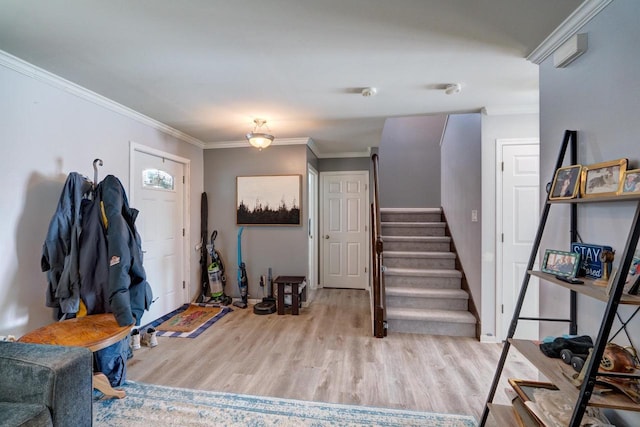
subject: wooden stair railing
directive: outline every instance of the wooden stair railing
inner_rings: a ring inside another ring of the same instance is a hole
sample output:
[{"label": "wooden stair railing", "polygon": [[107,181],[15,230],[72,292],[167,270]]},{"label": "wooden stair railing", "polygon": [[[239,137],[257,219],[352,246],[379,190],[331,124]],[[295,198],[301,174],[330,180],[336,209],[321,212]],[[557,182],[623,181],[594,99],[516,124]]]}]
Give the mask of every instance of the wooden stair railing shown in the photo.
[{"label": "wooden stair railing", "polygon": [[387,328],[386,315],[384,303],[385,299],[385,293],[383,269],[382,257],[383,249],[383,241],[381,235],[381,225],[379,201],[378,176],[378,154],[372,154],[373,182],[373,202],[371,205],[371,239],[373,259],[372,271],[373,273],[373,311],[374,323],[373,321],[374,336],[378,338],[382,338],[387,335]]}]

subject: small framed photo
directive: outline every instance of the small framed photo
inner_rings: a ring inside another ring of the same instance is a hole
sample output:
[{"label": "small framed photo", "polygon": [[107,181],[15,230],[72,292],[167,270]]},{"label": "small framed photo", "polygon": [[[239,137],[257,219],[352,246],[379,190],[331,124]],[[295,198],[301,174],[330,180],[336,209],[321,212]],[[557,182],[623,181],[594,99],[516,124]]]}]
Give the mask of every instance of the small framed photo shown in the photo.
[{"label": "small framed photo", "polygon": [[573,165],[557,169],[553,182],[549,198],[551,200],[572,199],[577,197],[578,195],[580,180],[580,174],[582,169],[582,165]]},{"label": "small framed photo", "polygon": [[640,194],[640,169],[634,169],[625,171],[622,187],[620,194]]},{"label": "small framed photo", "polygon": [[627,159],[626,158],[584,166],[582,170],[581,187],[581,197],[613,196],[618,194],[627,168]]},{"label": "small framed photo", "polygon": [[575,277],[580,265],[580,255],[579,253],[547,249],[544,256],[542,267],[543,272],[558,276],[569,277]]}]

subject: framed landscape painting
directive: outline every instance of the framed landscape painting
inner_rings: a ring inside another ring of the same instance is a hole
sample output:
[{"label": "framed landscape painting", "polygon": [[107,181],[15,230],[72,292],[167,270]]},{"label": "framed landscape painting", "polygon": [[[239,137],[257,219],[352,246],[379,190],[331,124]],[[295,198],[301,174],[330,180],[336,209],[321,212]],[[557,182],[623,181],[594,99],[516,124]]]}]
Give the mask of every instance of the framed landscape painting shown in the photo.
[{"label": "framed landscape painting", "polygon": [[237,225],[287,226],[301,226],[301,175],[265,175],[261,176],[237,176],[236,208]]}]

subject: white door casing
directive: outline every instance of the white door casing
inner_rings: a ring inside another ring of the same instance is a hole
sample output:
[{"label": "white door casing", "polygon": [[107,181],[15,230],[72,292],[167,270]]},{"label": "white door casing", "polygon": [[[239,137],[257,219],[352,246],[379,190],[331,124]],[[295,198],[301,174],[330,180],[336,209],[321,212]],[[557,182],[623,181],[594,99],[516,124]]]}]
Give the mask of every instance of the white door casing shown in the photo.
[{"label": "white door casing", "polygon": [[[148,281],[152,288],[154,301],[148,312],[144,313],[141,325],[148,323],[172,311],[189,300],[187,281],[188,273],[188,265],[186,244],[188,211],[186,179],[189,164],[188,160],[133,143],[131,143],[131,162],[130,189],[132,206],[140,211],[136,224],[139,233],[141,237],[144,256],[144,266]],[[143,184],[143,170],[156,169],[167,173],[173,177],[173,189],[159,188]]]},{"label": "white door casing", "polygon": [[318,238],[317,234],[318,226],[318,173],[314,168],[309,165],[308,168],[308,255],[309,256],[307,278],[311,289],[316,289],[318,282]]},{"label": "white door casing", "polygon": [[[498,339],[506,338],[527,266],[539,221],[539,144],[537,138],[524,140],[498,140],[496,145],[497,165],[502,171],[497,174],[496,203],[496,233],[497,250],[496,265],[496,320]],[[537,317],[539,313],[539,301],[538,278],[530,277],[527,294],[520,315],[526,317]],[[519,321],[515,338],[539,340],[539,321]]]},{"label": "white door casing", "polygon": [[368,171],[353,171],[349,172],[321,172],[320,176],[322,200],[321,208],[322,214],[320,238],[321,238],[321,269],[322,273],[321,282],[324,287],[366,289],[369,283],[368,265],[369,261],[368,240]]}]

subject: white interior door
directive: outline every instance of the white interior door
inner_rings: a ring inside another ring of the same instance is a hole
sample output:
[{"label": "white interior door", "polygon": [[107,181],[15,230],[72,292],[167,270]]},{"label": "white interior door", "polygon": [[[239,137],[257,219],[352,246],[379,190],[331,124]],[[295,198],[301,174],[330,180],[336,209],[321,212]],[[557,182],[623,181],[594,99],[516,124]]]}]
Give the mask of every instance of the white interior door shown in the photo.
[{"label": "white interior door", "polygon": [[[523,144],[498,143],[498,165],[502,165],[502,172],[499,177],[497,196],[498,202],[498,245],[497,282],[500,289],[496,294],[502,299],[498,303],[498,324],[501,329],[501,339],[506,338],[530,255],[539,221],[539,145],[535,139],[533,143]],[[520,315],[527,317],[537,317],[539,313],[539,302],[538,279],[531,276],[526,297]],[[523,339],[539,339],[539,321],[519,321],[515,337]]]},{"label": "white interior door", "polygon": [[366,289],[368,282],[368,229],[367,225],[368,211],[368,171],[358,172],[321,172],[322,212],[321,243],[322,249],[322,283],[324,287]]},{"label": "white interior door", "polygon": [[154,301],[149,310],[143,316],[142,325],[166,314],[188,301],[186,290],[184,251],[185,210],[184,187],[185,164],[156,154],[133,150],[133,163],[131,179],[132,199],[133,206],[140,211],[136,224],[141,237],[144,256],[144,266],[148,281],[152,288]]},{"label": "white interior door", "polygon": [[311,289],[316,289],[318,281],[317,278],[318,274],[318,240],[317,236],[318,200],[318,173],[313,168],[309,166],[308,175],[308,254],[309,258],[308,263],[308,269],[307,278]]}]

